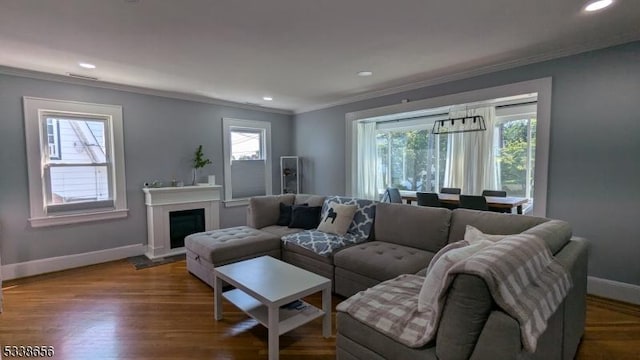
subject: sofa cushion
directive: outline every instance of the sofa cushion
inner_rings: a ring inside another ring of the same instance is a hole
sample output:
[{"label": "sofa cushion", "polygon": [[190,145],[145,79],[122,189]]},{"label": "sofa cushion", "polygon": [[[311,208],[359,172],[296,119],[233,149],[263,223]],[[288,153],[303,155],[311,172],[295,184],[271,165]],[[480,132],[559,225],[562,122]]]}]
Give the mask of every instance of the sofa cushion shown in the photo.
[{"label": "sofa cushion", "polygon": [[443,307],[445,299],[444,292],[447,290],[446,283],[449,273],[455,265],[481,250],[494,244],[492,241],[479,239],[472,244],[464,240],[449,244],[439,251],[434,257],[428,268],[423,284],[418,297],[418,311],[423,312],[430,312],[437,315]]},{"label": "sofa cushion", "polygon": [[332,256],[336,251],[341,249],[346,246],[366,241],[366,238],[359,237],[349,233],[341,236],[327,233],[316,230],[307,230],[297,233],[286,235],[281,238],[282,242],[288,245],[296,245],[311,251],[319,255],[327,257]]},{"label": "sofa cushion", "polygon": [[279,216],[276,225],[283,226],[288,226],[291,222],[292,205],[284,204],[285,203],[280,203]]},{"label": "sofa cushion", "polygon": [[356,319],[377,330],[400,343],[413,348],[419,348],[427,344],[432,339],[432,332],[428,331],[429,322],[427,316],[417,311],[417,297],[423,278],[419,276],[408,274],[403,274],[393,279],[387,280],[368,289],[360,292],[335,306],[337,312],[345,312]]},{"label": "sofa cushion", "polygon": [[320,220],[321,207],[315,207],[309,206],[302,204],[304,205],[296,205],[292,206],[291,222],[288,226],[291,228],[312,229],[317,227]]},{"label": "sofa cushion", "polygon": [[279,238],[286,235],[298,232],[303,231],[303,229],[297,228],[289,228],[288,226],[272,225],[259,229],[262,231],[267,232],[273,234]]},{"label": "sofa cushion", "polygon": [[[475,275],[463,274],[458,274],[452,282],[447,295],[447,301],[444,306],[436,337],[436,351],[439,359],[448,359],[455,360],[469,359],[477,343],[481,333],[486,329],[485,325],[490,313],[495,306],[488,288],[483,280]],[[500,357],[488,357],[485,359],[500,359]],[[515,331],[519,336],[519,328]]]},{"label": "sofa cushion", "polygon": [[329,209],[320,222],[318,229],[320,231],[338,235],[345,235],[350,226],[357,208],[357,205],[346,205],[335,203],[330,203]]},{"label": "sofa cushion", "polygon": [[470,244],[483,240],[494,242],[501,240],[510,235],[496,235],[486,234],[482,232],[476,228],[470,225],[466,225],[466,230],[464,235],[464,239]]},{"label": "sofa cushion", "polygon": [[334,263],[336,266],[367,277],[380,281],[384,281],[395,277],[401,274],[413,274],[426,266],[434,255],[434,253],[397,244],[378,241],[372,241],[359,244],[343,250],[334,255]]},{"label": "sofa cushion", "polygon": [[449,244],[464,239],[464,235],[466,231],[466,225],[470,225],[487,234],[504,235],[518,234],[541,223],[549,221],[549,219],[522,215],[498,213],[494,212],[463,209],[455,209],[452,214],[448,240]]},{"label": "sofa cushion", "polygon": [[255,254],[263,253],[278,249],[280,248],[280,241],[278,237],[272,234],[245,226],[236,227],[216,230],[193,234],[185,237],[185,247],[212,264],[227,263],[234,260]]},{"label": "sofa cushion", "polygon": [[544,240],[552,253],[555,254],[571,239],[572,231],[570,224],[564,221],[558,220],[551,220],[528,229],[522,233],[535,235]]},{"label": "sofa cushion", "polygon": [[375,239],[381,241],[388,242],[411,247],[427,251],[436,252],[446,245],[448,236],[451,211],[443,208],[425,207],[387,203],[379,203],[376,210],[375,233]]},{"label": "sofa cushion", "polygon": [[356,205],[357,209],[354,216],[347,233],[351,234],[358,238],[362,238],[367,239],[369,236],[372,229],[376,212],[376,204],[373,200],[360,199],[349,197],[334,196],[328,197],[324,201],[321,218],[324,218],[329,210],[330,203],[335,203],[349,205]]},{"label": "sofa cushion", "polygon": [[295,194],[295,199],[294,204],[301,204],[306,203],[310,206],[322,206],[324,202],[325,198],[324,196],[315,195],[307,194],[297,194],[296,196]]},{"label": "sofa cushion", "polygon": [[289,205],[293,204],[295,198],[295,194],[286,194],[282,195],[276,195],[258,196],[250,198],[248,210],[248,225],[257,229],[276,224],[280,214],[280,203],[284,203],[285,205]]}]

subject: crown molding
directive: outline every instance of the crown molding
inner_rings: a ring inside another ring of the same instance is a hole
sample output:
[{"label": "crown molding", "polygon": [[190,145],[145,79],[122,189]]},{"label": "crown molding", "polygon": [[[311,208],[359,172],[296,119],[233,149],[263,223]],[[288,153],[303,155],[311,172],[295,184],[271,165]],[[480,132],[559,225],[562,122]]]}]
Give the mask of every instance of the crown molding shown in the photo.
[{"label": "crown molding", "polygon": [[296,115],[308,112],[320,110],[370,99],[418,89],[487,74],[504,70],[578,54],[640,40],[640,33],[636,32],[630,32],[610,38],[597,40],[536,55],[486,66],[475,69],[418,81],[402,85],[364,93],[346,98],[333,102],[294,109]]},{"label": "crown molding", "polygon": [[108,82],[97,80],[89,80],[56,74],[47,73],[30,70],[16,68],[0,65],[0,74],[13,76],[24,77],[41,80],[52,81],[76,85],[88,86],[98,88],[128,92],[132,93],[162,97],[217,105],[280,114],[289,115],[293,115],[293,111],[289,110],[278,109],[249,104],[245,104],[192,94],[147,88]]},{"label": "crown molding", "polygon": [[630,32],[610,38],[596,40],[532,56],[481,67],[474,69],[408,83],[403,85],[367,92],[332,102],[303,107],[291,110],[271,108],[257,105],[241,103],[192,94],[120,84],[102,81],[87,80],[61,75],[16,68],[0,65],[0,74],[10,75],[100,88],[197,102],[286,115],[296,115],[370,99],[399,93],[487,74],[531,64],[550,60],[640,40],[640,32]]}]

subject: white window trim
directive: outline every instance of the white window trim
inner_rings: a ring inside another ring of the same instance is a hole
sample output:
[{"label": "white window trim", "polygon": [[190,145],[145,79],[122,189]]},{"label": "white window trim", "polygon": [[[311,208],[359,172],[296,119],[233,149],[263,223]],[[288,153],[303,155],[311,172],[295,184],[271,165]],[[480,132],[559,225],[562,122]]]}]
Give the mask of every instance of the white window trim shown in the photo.
[{"label": "white window trim", "polygon": [[546,216],[548,170],[551,114],[552,77],[538,79],[482,89],[382,107],[347,113],[345,119],[346,132],[345,171],[346,182],[345,186],[346,194],[351,195],[355,186],[355,176],[357,165],[357,147],[356,140],[357,122],[366,119],[373,119],[378,117],[399,118],[419,115],[425,115],[424,111],[444,106],[477,102],[523,94],[537,93],[537,138],[535,160],[535,180],[534,203],[531,215],[542,217]]},{"label": "white window trim", "polygon": [[223,118],[223,147],[224,169],[224,186],[225,194],[224,201],[225,207],[248,206],[249,198],[238,198],[234,199],[232,195],[231,166],[231,132],[232,128],[258,129],[265,132],[264,146],[265,176],[265,189],[266,195],[272,195],[272,176],[271,133],[271,123],[264,121],[249,120],[230,118]]},{"label": "white window trim", "polygon": [[[88,103],[30,97],[23,98],[27,160],[30,201],[30,216],[29,220],[32,227],[40,227],[69,224],[126,217],[128,213],[126,198],[126,189],[124,155],[123,120],[121,106]],[[111,153],[114,163],[114,172],[112,176],[114,209],[96,209],[62,213],[47,214],[45,210],[41,157],[48,142],[41,142],[43,132],[40,123],[40,114],[46,111],[51,111],[93,116],[110,117],[111,133]]]}]

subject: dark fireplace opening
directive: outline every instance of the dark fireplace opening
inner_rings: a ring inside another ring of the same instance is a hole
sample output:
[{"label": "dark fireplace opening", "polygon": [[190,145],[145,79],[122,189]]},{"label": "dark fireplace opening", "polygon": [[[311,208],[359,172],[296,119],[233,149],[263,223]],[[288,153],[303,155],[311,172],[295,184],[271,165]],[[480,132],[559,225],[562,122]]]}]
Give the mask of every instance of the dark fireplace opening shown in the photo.
[{"label": "dark fireplace opening", "polygon": [[184,238],[191,234],[205,231],[205,213],[204,209],[190,209],[192,210],[173,211],[169,213],[170,227],[170,249],[184,247]]}]

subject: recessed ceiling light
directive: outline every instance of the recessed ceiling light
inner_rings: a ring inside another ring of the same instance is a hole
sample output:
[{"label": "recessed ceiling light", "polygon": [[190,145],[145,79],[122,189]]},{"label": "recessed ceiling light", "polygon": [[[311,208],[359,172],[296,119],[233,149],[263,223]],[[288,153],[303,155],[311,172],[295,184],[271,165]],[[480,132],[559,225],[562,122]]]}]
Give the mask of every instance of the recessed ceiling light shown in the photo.
[{"label": "recessed ceiling light", "polygon": [[605,8],[613,4],[613,0],[590,0],[592,1],[588,1],[584,8],[585,11],[591,12],[600,10]]},{"label": "recessed ceiling light", "polygon": [[356,74],[359,76],[364,77],[373,75],[373,72],[371,71],[361,71]]},{"label": "recessed ceiling light", "polygon": [[96,65],[89,63],[83,62],[79,62],[78,65],[83,68],[88,69],[95,69],[96,67]]},{"label": "recessed ceiling light", "polygon": [[268,101],[272,101],[273,99],[273,98],[268,96],[264,96],[263,99],[263,100]]}]

